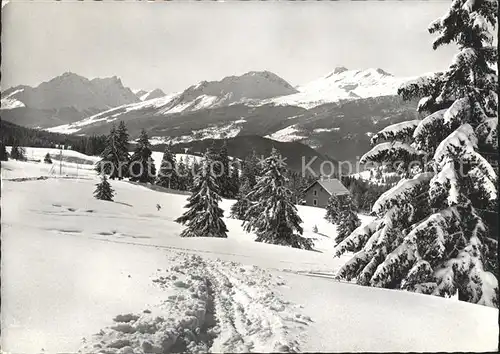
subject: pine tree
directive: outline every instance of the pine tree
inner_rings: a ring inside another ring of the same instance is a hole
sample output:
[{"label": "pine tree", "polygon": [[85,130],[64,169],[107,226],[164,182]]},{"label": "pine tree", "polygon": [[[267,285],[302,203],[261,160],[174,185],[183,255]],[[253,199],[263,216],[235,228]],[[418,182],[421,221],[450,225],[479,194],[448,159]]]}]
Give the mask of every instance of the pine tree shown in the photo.
[{"label": "pine tree", "polygon": [[239,174],[238,165],[233,161],[232,165],[231,163],[230,184],[229,186],[230,190],[229,197],[227,198],[233,198],[237,197],[240,189],[240,178]]},{"label": "pine tree", "polygon": [[130,180],[145,183],[154,183],[156,172],[154,161],[152,155],[151,145],[146,131],[142,129],[137,145],[132,156],[130,160]]},{"label": "pine tree", "polygon": [[44,162],[50,164],[52,164],[52,160],[50,155],[47,151],[47,153],[44,158]]},{"label": "pine tree", "polygon": [[227,229],[223,219],[223,210],[217,205],[221,200],[219,188],[216,184],[215,176],[211,172],[211,168],[213,161],[211,158],[213,156],[210,150],[207,150],[202,165],[200,173],[196,176],[191,195],[188,199],[188,204],[184,207],[189,209],[180,217],[175,221],[187,226],[181,234],[181,237],[212,237],[227,238]]},{"label": "pine tree", "polygon": [[27,159],[25,155],[25,149],[22,147],[18,145],[17,140],[14,140],[11,148],[10,157],[13,159],[21,161],[26,161]]},{"label": "pine tree", "polygon": [[113,201],[114,191],[107,180],[106,176],[103,172],[101,179],[101,183],[96,184],[96,190],[94,191],[94,195],[96,199],[109,201]]},{"label": "pine tree", "polygon": [[258,179],[257,183],[248,195],[251,205],[248,209],[245,215],[244,228],[248,233],[254,231],[257,235],[256,242],[262,242],[290,246],[295,248],[312,249],[312,244],[311,240],[301,237],[303,230],[300,225],[302,221],[298,214],[297,209],[291,199],[291,192],[286,186],[285,167],[276,149],[272,149],[271,156],[265,159],[265,166],[263,170],[263,175]]},{"label": "pine tree", "polygon": [[227,147],[227,143],[225,140],[217,155],[217,158],[220,164],[220,170],[218,171],[221,175],[217,178],[217,182],[221,189],[221,197],[226,198],[231,198],[235,197],[234,190],[232,174],[232,168],[228,154]]},{"label": "pine tree", "polygon": [[252,191],[248,180],[247,179],[240,189],[237,196],[237,200],[231,207],[231,217],[235,219],[245,220],[245,216],[247,211],[251,204],[250,199],[249,201],[248,194]]},{"label": "pine tree", "polygon": [[236,195],[237,201],[231,206],[231,217],[240,220],[246,220],[246,212],[251,204],[249,198],[249,194],[257,182],[257,178],[262,175],[261,167],[255,151],[255,149],[250,156],[249,154],[242,163],[242,171],[241,176],[238,177],[238,183],[240,186]]},{"label": "pine tree", "polygon": [[116,132],[117,135],[116,140],[117,149],[118,153],[121,163],[121,169],[118,173],[118,180],[128,176],[128,172],[130,160],[129,147],[129,136],[127,128],[123,120],[119,122],[118,128]]},{"label": "pine tree", "polygon": [[325,218],[326,220],[333,224],[338,224],[340,220],[341,210],[341,204],[339,198],[334,194],[332,194],[329,199],[328,202],[326,209],[326,213]]},{"label": "pine tree", "polygon": [[185,162],[187,174],[186,180],[187,190],[191,190],[193,188],[194,184],[195,176],[200,173],[201,169],[201,168],[200,164],[198,164],[195,158],[190,158],[189,154],[188,156],[186,156]]},{"label": "pine tree", "polygon": [[337,235],[334,241],[338,244],[344,240],[348,236],[357,228],[359,227],[361,223],[357,214],[355,210],[355,207],[350,195],[345,195],[338,198],[339,202],[339,213],[338,218],[336,223],[338,224],[337,231]]},{"label": "pine tree", "polygon": [[184,158],[181,157],[177,165],[177,186],[178,190],[182,191],[186,191],[190,189],[190,179],[193,175],[189,170],[184,162]]},{"label": "pine tree", "polygon": [[262,166],[260,166],[258,157],[257,156],[255,150],[254,150],[251,155],[247,156],[243,163],[241,180],[240,181],[241,185],[245,184],[246,181],[248,184],[252,189],[254,187],[257,181],[257,177],[261,176],[262,172]]},{"label": "pine tree", "polygon": [[[459,51],[448,70],[407,83],[400,88],[398,93],[405,99],[421,97],[417,110],[428,115],[423,120],[408,122],[406,127],[388,127],[373,137],[372,142],[386,141],[377,145],[363,157],[361,161],[388,162],[399,160],[404,161],[407,177],[381,196],[371,209],[378,217],[373,222],[358,228],[337,246],[337,256],[349,250],[356,253],[338,272],[338,278],[355,279],[360,284],[405,290],[446,297],[458,294],[460,300],[489,306],[498,307],[497,251],[497,230],[489,220],[497,218],[497,174],[485,154],[498,148],[497,134],[498,76],[493,68],[497,59],[497,50],[490,32],[496,23],[497,0],[455,0],[446,15],[430,25],[429,32],[440,34],[434,43],[434,50],[443,44],[455,43]],[[411,162],[418,162],[419,168],[408,169]]]},{"label": "pine tree", "polygon": [[128,152],[123,151],[122,147],[120,145],[118,133],[114,124],[112,124],[110,131],[106,139],[105,147],[100,156],[101,160],[97,163],[96,168],[97,173],[104,173],[111,176],[109,177],[112,179],[118,178],[119,179],[123,178],[123,165],[127,163],[128,159]]},{"label": "pine tree", "polygon": [[167,145],[165,149],[162,160],[160,170],[157,177],[156,184],[167,188],[176,189],[178,188],[178,179],[176,167],[175,155],[171,151],[171,145]]}]

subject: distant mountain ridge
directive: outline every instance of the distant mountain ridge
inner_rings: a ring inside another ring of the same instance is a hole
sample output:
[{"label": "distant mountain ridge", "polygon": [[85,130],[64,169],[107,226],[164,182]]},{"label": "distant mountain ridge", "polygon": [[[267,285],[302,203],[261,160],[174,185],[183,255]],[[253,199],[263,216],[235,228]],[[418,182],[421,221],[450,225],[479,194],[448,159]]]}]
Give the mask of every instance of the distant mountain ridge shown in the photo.
[{"label": "distant mountain ridge", "polygon": [[[16,123],[31,127],[37,127],[46,128],[58,125],[71,123],[103,111],[119,106],[141,102],[140,98],[129,88],[124,86],[120,78],[116,76],[105,78],[88,79],[72,72],[67,72],[48,81],[42,83],[35,87],[21,85],[10,88],[2,92],[0,105],[2,116]],[[145,93],[145,99],[161,97],[165,95],[161,90],[155,90]]]},{"label": "distant mountain ridge", "polygon": [[283,105],[294,105],[306,108],[312,108],[327,103],[338,102],[342,100],[349,100],[376,97],[390,95],[395,95],[399,86],[409,78],[396,78],[391,74],[379,68],[375,69],[357,70],[350,70],[344,67],[336,67],[333,71],[323,77],[313,81],[305,85],[297,87],[299,92],[295,94],[281,97],[264,103],[270,102]]},{"label": "distant mountain ridge", "polygon": [[61,75],[41,84],[36,87],[23,86],[19,87],[15,87],[5,92],[8,97],[20,101],[27,107],[35,109],[54,109],[72,107],[80,111],[92,109],[103,110],[130,103],[139,102],[137,97],[129,88],[124,87],[120,79],[115,76],[107,78],[97,78],[90,80],[84,77],[70,72],[67,72]]}]

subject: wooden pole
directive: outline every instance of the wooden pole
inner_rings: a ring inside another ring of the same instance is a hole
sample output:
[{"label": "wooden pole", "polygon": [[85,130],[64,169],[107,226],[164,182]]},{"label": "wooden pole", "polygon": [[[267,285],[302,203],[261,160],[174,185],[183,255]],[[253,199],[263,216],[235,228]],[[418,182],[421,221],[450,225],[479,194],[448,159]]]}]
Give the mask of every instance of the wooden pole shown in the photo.
[{"label": "wooden pole", "polygon": [[62,174],[62,147],[60,150],[60,177]]}]

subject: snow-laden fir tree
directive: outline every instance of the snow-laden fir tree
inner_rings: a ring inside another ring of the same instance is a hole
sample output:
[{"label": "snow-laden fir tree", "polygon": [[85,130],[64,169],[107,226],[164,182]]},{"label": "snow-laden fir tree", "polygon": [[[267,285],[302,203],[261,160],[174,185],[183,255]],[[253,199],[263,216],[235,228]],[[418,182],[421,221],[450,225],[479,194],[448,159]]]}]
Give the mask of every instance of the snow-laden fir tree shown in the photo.
[{"label": "snow-laden fir tree", "polygon": [[326,209],[326,212],[325,219],[331,223],[334,224],[338,224],[340,220],[340,216],[341,212],[340,207],[340,201],[338,196],[333,193],[330,195]]},{"label": "snow-laden fir tree", "polygon": [[177,167],[177,189],[182,191],[186,191],[190,189],[191,185],[191,180],[194,175],[189,169],[186,165],[185,161],[183,157],[181,157],[178,162]]},{"label": "snow-laden fir tree", "polygon": [[131,158],[130,159],[130,180],[145,183],[154,183],[155,178],[156,174],[156,170],[154,162],[152,155],[151,145],[146,131],[143,128],[138,139],[137,145]]},{"label": "snow-laden fir tree", "polygon": [[24,148],[18,145],[17,140],[14,140],[14,143],[13,141],[10,154],[10,158],[17,160],[24,161],[28,160],[27,159],[25,155],[26,153]]},{"label": "snow-laden fir tree", "polygon": [[246,181],[250,187],[253,188],[257,182],[257,178],[262,175],[262,167],[254,149],[251,155],[247,156],[242,165],[242,174],[240,180],[241,185],[244,185]]},{"label": "snow-laden fir tree", "polygon": [[339,210],[337,222],[337,235],[334,241],[338,244],[351,234],[355,229],[359,227],[361,223],[357,214],[355,206],[349,194],[338,197],[339,205]]},{"label": "snow-laden fir tree", "polygon": [[191,191],[191,195],[188,199],[188,204],[184,207],[189,209],[180,217],[175,221],[187,226],[182,232],[180,237],[216,237],[223,238],[227,237],[227,229],[223,219],[223,211],[218,204],[221,200],[219,187],[216,183],[216,178],[211,172],[212,161],[213,152],[208,148],[203,160],[200,172],[195,178],[194,185]]},{"label": "snow-laden fir tree", "polygon": [[201,166],[194,157],[190,158],[191,157],[187,156],[185,161],[187,172],[188,170],[187,179],[187,190],[191,190],[194,184],[194,180],[196,175],[201,171]]},{"label": "snow-laden fir tree", "polygon": [[176,167],[175,155],[171,151],[171,145],[169,145],[165,148],[159,172],[157,177],[156,184],[163,187],[174,189],[178,189],[178,179]]},{"label": "snow-laden fir tree", "polygon": [[248,180],[245,180],[244,184],[241,187],[239,191],[237,196],[237,200],[231,207],[231,218],[242,220],[244,220],[246,213],[248,209],[251,204],[248,198],[248,194],[252,191]]},{"label": "snow-laden fir tree", "polygon": [[113,201],[114,191],[107,180],[106,175],[102,172],[101,178],[101,182],[97,184],[96,185],[96,190],[94,191],[94,195],[96,199],[108,201]]},{"label": "snow-laden fir tree", "polygon": [[44,163],[51,164],[52,164],[52,160],[50,155],[47,151],[47,153],[44,158]]},{"label": "snow-laden fir tree", "polygon": [[230,160],[228,155],[227,144],[225,140],[218,154],[218,160],[220,163],[220,175],[217,179],[217,182],[220,187],[221,193],[222,198],[232,198],[234,197],[233,193],[234,189],[232,185],[231,172],[231,167]]},{"label": "snow-laden fir tree", "polygon": [[312,244],[311,240],[302,237],[303,230],[301,226],[302,221],[298,214],[297,208],[292,201],[292,193],[286,186],[287,181],[285,175],[285,165],[278,153],[273,147],[271,154],[264,162],[263,174],[258,179],[256,184],[247,196],[251,203],[245,215],[243,224],[245,231],[250,232],[254,231],[257,236],[256,241],[280,245],[290,246],[295,248],[308,249],[312,249]]},{"label": "snow-laden fir tree", "polygon": [[[242,163],[241,170],[241,176],[238,176],[238,185],[239,183],[238,191],[236,195],[237,202],[231,206],[231,217],[236,219],[245,220],[245,215],[249,205],[250,205],[250,201],[248,195],[257,182],[257,178],[262,174],[260,163],[254,150],[251,155],[247,156]],[[233,168],[237,171],[237,170],[233,165]]]},{"label": "snow-laden fir tree", "polygon": [[123,178],[125,173],[122,166],[127,166],[128,160],[128,150],[124,150],[119,141],[119,136],[114,124],[112,124],[110,131],[106,139],[106,145],[100,156],[101,160],[97,163],[96,168],[98,174],[102,172],[110,176],[111,180],[116,178],[120,179]]},{"label": "snow-laden fir tree", "polygon": [[127,128],[124,121],[120,121],[116,132],[117,136],[116,142],[118,151],[119,151],[119,155],[121,159],[121,171],[118,172],[118,179],[122,179],[124,177],[128,177],[128,172],[130,159],[129,148],[129,136]]},{"label": "snow-laden fir tree", "polygon": [[233,160],[230,169],[231,167],[230,180],[230,186],[231,190],[230,194],[230,198],[234,198],[237,197],[241,186],[240,181],[239,168],[238,170],[239,164],[237,163]]},{"label": "snow-laden fir tree", "polygon": [[492,29],[496,23],[498,0],[454,0],[448,12],[430,25],[429,32],[439,34],[434,43],[434,49],[444,44],[455,43],[459,49],[448,70],[407,83],[400,88],[398,93],[405,99],[422,96],[417,109],[427,116],[422,120],[410,121],[388,127],[373,137],[372,142],[378,144],[362,158],[366,161],[382,162],[400,160],[408,176],[379,198],[372,209],[377,216],[376,220],[358,228],[337,247],[337,256],[349,250],[356,253],[337,273],[339,278],[354,279],[360,284],[400,289],[446,297],[458,294],[460,300],[489,306],[498,307],[497,229],[492,220],[497,220],[497,172],[490,162],[498,158],[496,154],[498,147],[497,132],[498,78],[494,68],[497,61],[497,48],[493,44]]}]

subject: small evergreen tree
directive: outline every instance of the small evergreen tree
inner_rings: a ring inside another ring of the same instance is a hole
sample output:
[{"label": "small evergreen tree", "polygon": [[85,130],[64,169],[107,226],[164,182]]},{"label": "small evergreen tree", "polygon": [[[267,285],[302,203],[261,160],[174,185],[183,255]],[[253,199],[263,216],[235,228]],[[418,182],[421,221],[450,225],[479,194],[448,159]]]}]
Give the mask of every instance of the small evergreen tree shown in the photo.
[{"label": "small evergreen tree", "polygon": [[257,235],[256,242],[262,242],[290,246],[296,248],[309,249],[313,248],[311,240],[301,237],[303,230],[301,226],[302,221],[298,214],[297,209],[291,199],[291,192],[286,186],[285,167],[276,149],[273,148],[270,156],[265,159],[265,164],[262,177],[258,179],[257,183],[247,197],[251,200],[251,205],[248,209],[245,215],[244,228],[247,232],[255,231]]},{"label": "small evergreen tree", "polygon": [[345,195],[338,198],[340,203],[339,208],[340,209],[339,216],[336,223],[338,224],[337,231],[337,236],[335,239],[336,243],[338,244],[344,240],[348,236],[358,227],[359,227],[361,223],[355,209],[354,203],[349,195]]},{"label": "small evergreen tree", "polygon": [[109,175],[112,180],[116,178],[120,179],[124,177],[124,172],[123,167],[128,161],[128,151],[124,151],[120,145],[118,133],[114,124],[112,124],[110,131],[106,139],[105,147],[101,154],[101,160],[97,163],[96,168],[97,173],[106,173],[104,174]]},{"label": "small evergreen tree", "polygon": [[247,158],[243,162],[242,170],[242,174],[240,180],[241,185],[245,184],[246,181],[248,184],[252,189],[254,187],[257,181],[257,177],[261,176],[262,172],[262,166],[259,165],[259,160],[256,154],[255,149],[251,155],[247,156]]},{"label": "small evergreen tree", "polygon": [[171,144],[165,148],[162,160],[160,170],[157,177],[156,184],[166,188],[177,189],[178,187],[178,179],[176,167],[175,155],[171,151]]},{"label": "small evergreen tree", "polygon": [[245,220],[245,216],[247,211],[251,204],[250,200],[248,199],[248,195],[251,191],[250,185],[247,179],[240,189],[238,193],[237,200],[231,207],[231,217],[235,219]]},{"label": "small evergreen tree", "polygon": [[211,158],[211,151],[207,150],[202,164],[200,173],[196,176],[191,195],[188,199],[188,204],[184,207],[189,209],[180,217],[175,221],[187,226],[181,233],[181,237],[212,237],[227,238],[227,229],[223,219],[223,211],[218,204],[221,200],[219,189],[214,176],[211,172],[212,161]]},{"label": "small evergreen tree", "polygon": [[144,183],[154,183],[156,172],[154,161],[152,155],[151,145],[146,131],[143,128],[138,139],[138,144],[130,160],[130,166],[131,171],[130,181],[138,181]]},{"label": "small evergreen tree", "polygon": [[238,166],[234,161],[231,165],[230,183],[229,187],[230,189],[229,198],[233,198],[237,197],[240,189],[240,178],[239,173]]},{"label": "small evergreen tree", "polygon": [[47,151],[47,153],[44,158],[44,162],[50,164],[52,164],[52,160],[50,155]]},{"label": "small evergreen tree", "polygon": [[21,161],[26,161],[27,159],[25,155],[25,150],[24,148],[19,146],[16,140],[15,139],[12,145],[10,156],[13,159]]},{"label": "small evergreen tree", "polygon": [[217,179],[217,182],[220,187],[221,193],[221,197],[226,198],[230,198],[234,197],[232,193],[233,189],[231,185],[231,166],[228,154],[226,141],[224,141],[223,144],[218,153],[217,160],[219,161],[220,167],[219,171],[220,175]]},{"label": "small evergreen tree", "polygon": [[94,195],[96,199],[109,201],[113,201],[114,191],[107,180],[106,175],[103,173],[101,176],[101,182],[97,184],[96,185],[96,190],[94,191]]},{"label": "small evergreen tree", "polygon": [[118,128],[116,132],[117,136],[116,137],[116,146],[117,152],[121,162],[121,168],[118,172],[118,180],[128,176],[128,172],[130,160],[129,147],[129,136],[127,128],[123,120],[119,122]]},{"label": "small evergreen tree", "polygon": [[186,156],[185,165],[186,163],[186,170],[188,173],[186,178],[187,190],[191,190],[193,188],[194,184],[195,176],[199,174],[201,170],[201,166],[194,157],[192,159],[188,156]]},{"label": "small evergreen tree", "polygon": [[329,199],[328,202],[326,209],[326,213],[325,218],[326,220],[333,224],[338,224],[340,220],[341,211],[340,206],[341,208],[341,204],[339,198],[334,194],[332,194]]},{"label": "small evergreen tree", "polygon": [[191,185],[189,180],[193,177],[193,173],[190,172],[184,161],[184,158],[181,157],[177,165],[177,186],[178,190],[182,191],[186,191],[190,189]]}]

